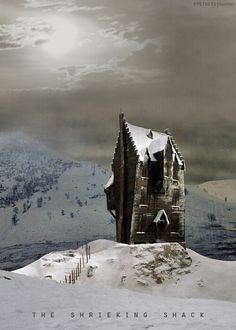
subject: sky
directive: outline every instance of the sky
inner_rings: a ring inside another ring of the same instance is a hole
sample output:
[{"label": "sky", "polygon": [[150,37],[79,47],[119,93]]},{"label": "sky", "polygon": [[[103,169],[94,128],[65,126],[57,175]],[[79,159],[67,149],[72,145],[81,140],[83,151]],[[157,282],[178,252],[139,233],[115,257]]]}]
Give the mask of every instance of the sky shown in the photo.
[{"label": "sky", "polygon": [[211,180],[236,177],[235,129],[236,119],[235,111],[236,97],[236,41],[236,1],[201,1],[181,0],[177,1],[143,0],[1,0],[0,7],[0,132],[20,132],[38,140],[66,156],[81,160],[90,160],[109,168],[111,163],[118,131],[118,116],[121,108],[130,123],[160,131],[168,127],[173,135],[186,162],[186,181],[190,183]]}]

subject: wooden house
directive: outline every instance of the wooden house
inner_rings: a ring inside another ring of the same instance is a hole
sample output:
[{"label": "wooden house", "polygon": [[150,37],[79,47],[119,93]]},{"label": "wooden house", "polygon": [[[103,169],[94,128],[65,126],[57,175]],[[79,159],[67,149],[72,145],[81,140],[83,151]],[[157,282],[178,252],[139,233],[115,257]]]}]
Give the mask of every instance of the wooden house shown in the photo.
[{"label": "wooden house", "polygon": [[168,242],[174,241],[184,245],[185,235],[184,185],[184,174],[185,164],[173,138],[168,131],[162,133],[129,124],[122,113],[120,115],[120,130],[112,164],[112,175],[105,187],[105,191],[107,198],[107,208],[116,220],[116,227],[117,241],[129,244],[141,243]]}]

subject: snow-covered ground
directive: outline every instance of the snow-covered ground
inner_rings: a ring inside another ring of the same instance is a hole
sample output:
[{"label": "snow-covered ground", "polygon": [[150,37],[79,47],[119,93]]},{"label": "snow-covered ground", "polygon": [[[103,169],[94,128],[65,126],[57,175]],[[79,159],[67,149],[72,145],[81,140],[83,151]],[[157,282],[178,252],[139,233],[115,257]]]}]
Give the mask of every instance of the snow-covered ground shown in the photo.
[{"label": "snow-covered ground", "polygon": [[[177,243],[163,243],[131,245],[123,244],[105,240],[97,240],[89,244],[91,251],[91,259],[85,265],[76,283],[83,285],[87,285],[97,287],[124,288],[142,292],[146,292],[174,297],[202,298],[228,300],[236,302],[236,262],[223,261],[211,259],[202,256],[191,250],[186,250]],[[69,275],[71,271],[79,264],[82,253],[85,257],[85,246],[76,250],[72,250],[61,252],[55,252],[44,256],[35,262],[25,267],[15,271],[15,273],[22,274],[43,279],[49,277],[59,282],[64,280],[65,275]]]},{"label": "snow-covered ground", "polygon": [[92,286],[61,284],[48,280],[41,280],[0,270],[0,290],[1,294],[0,305],[0,319],[1,329],[8,330],[43,330],[47,329],[70,330],[85,330],[89,329],[114,330],[118,329],[127,330],[157,329],[166,330],[235,330],[236,317],[235,310],[236,304],[230,302],[215,300],[170,298],[159,295],[153,295],[131,291],[125,289],[97,288]]},{"label": "snow-covered ground", "polygon": [[[186,251],[176,243],[150,244],[130,246],[109,241],[98,240],[90,243],[91,251],[91,259],[85,266],[75,284],[63,284],[58,282],[76,266],[81,255],[85,253],[85,248],[60,252],[51,253],[28,266],[14,272],[0,271],[0,318],[1,328],[5,330],[20,329],[28,330],[41,329],[64,329],[68,330],[87,329],[130,329],[193,330],[234,330],[236,319],[236,287],[235,278],[236,262],[211,260],[189,250]],[[50,281],[43,278],[49,275],[53,276]]]}]

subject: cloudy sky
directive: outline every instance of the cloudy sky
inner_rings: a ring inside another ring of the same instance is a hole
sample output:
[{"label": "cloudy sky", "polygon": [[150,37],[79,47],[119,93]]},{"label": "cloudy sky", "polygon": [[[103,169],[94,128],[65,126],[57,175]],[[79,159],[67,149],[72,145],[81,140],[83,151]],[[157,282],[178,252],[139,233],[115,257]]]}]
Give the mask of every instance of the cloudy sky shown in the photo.
[{"label": "cloudy sky", "polygon": [[131,123],[161,131],[168,127],[174,136],[186,161],[187,167],[186,177],[188,182],[199,182],[215,179],[236,177],[236,145],[235,141],[236,113],[236,1],[226,1],[206,2],[186,0],[173,1],[166,0],[1,0],[0,8],[0,132],[18,131],[36,139],[67,156],[77,159],[86,159],[95,161],[109,168],[114,148],[118,127],[118,115],[121,107],[125,113],[127,120]]}]

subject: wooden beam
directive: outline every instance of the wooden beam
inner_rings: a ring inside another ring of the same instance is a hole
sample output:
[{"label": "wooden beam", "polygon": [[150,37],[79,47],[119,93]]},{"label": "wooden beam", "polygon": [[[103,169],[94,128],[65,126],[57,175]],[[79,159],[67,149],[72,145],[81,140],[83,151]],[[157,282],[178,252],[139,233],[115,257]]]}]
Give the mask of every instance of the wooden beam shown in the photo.
[{"label": "wooden beam", "polygon": [[115,220],[116,220],[116,216],[115,215],[112,211],[113,210],[108,210]]},{"label": "wooden beam", "polygon": [[122,111],[119,116],[120,132],[120,200],[119,211],[118,228],[118,232],[117,239],[119,242],[123,242],[124,238],[123,231],[124,211],[124,115]]}]

